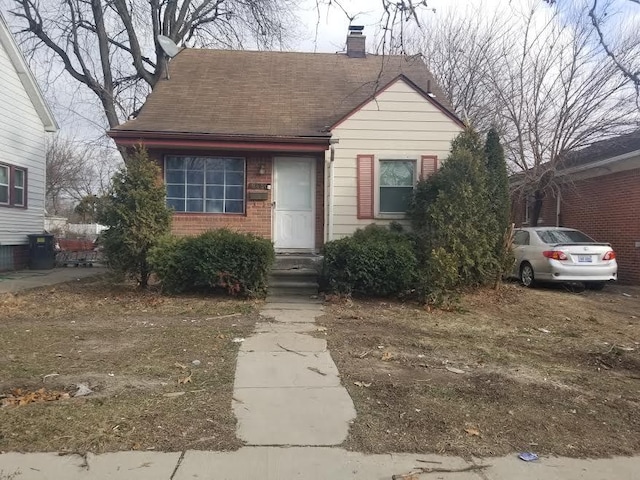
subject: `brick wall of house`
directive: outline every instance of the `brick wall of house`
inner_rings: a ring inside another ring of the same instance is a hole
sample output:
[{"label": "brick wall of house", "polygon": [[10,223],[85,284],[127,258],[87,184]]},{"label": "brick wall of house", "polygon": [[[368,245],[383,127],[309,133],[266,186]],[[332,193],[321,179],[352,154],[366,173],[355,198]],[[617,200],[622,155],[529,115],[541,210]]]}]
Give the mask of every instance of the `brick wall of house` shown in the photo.
[{"label": "brick wall of house", "polygon": [[[636,242],[640,242],[640,168],[577,181],[563,188],[560,221],[560,225],[581,230],[597,240],[611,243],[616,253],[619,267],[618,277],[621,283],[640,284],[640,247],[635,246]],[[541,215],[543,221],[538,224],[545,226],[555,225],[556,197],[545,198]],[[521,226],[524,219],[524,201],[514,202],[513,209],[516,226]]]},{"label": "brick wall of house", "polygon": [[[248,200],[248,193],[255,191],[263,192],[266,190],[254,190],[247,188],[245,213],[236,215],[204,213],[176,213],[173,218],[172,225],[172,233],[182,236],[199,234],[212,229],[227,228],[234,231],[253,233],[272,240],[272,190],[267,190],[267,200]],[[246,158],[246,187],[253,183],[273,184],[273,155],[250,152],[204,152],[150,151],[150,155],[158,161],[162,168],[164,167],[163,159],[165,154],[180,155],[224,155],[240,156]],[[324,190],[324,166],[323,157],[317,157],[316,208],[316,226],[315,231],[316,249],[320,249],[323,243],[324,235],[324,204],[323,200]],[[265,174],[260,174],[260,166],[264,166]]]}]

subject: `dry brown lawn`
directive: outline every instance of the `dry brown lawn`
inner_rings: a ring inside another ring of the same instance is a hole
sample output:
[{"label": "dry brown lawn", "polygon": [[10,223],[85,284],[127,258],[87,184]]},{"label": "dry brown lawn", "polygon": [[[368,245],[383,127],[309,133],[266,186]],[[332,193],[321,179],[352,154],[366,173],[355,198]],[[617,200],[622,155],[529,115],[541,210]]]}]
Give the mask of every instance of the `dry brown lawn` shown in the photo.
[{"label": "dry brown lawn", "polygon": [[[232,390],[238,344],[231,340],[250,334],[256,319],[253,303],[244,301],[201,297],[169,297],[154,293],[141,293],[126,285],[113,285],[102,278],[82,281],[15,295],[0,295],[0,404],[6,404],[0,410],[0,451],[54,451],[99,452],[123,450],[237,449],[242,443],[235,437],[235,419],[231,410]],[[86,384],[95,392],[85,397],[72,397],[80,383]],[[200,360],[200,366],[192,366],[192,360]],[[43,398],[51,401],[29,403]]]},{"label": "dry brown lawn", "polygon": [[414,305],[391,302],[334,300],[321,322],[327,329],[329,348],[358,412],[345,447],[365,452],[427,452],[485,456],[524,451],[580,457],[640,453],[640,288],[609,286],[602,292],[570,293],[561,287],[528,289],[507,283],[500,291],[486,290],[464,296],[461,312],[426,311]]}]

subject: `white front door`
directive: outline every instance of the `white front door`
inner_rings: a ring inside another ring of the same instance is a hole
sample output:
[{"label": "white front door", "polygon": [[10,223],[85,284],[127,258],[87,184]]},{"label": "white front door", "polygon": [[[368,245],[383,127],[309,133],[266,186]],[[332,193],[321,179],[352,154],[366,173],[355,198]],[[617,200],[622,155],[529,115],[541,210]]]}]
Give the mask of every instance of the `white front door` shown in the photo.
[{"label": "white front door", "polygon": [[283,157],[275,159],[274,180],[274,241],[276,250],[312,250],[315,245],[315,164],[315,158],[295,158]]}]

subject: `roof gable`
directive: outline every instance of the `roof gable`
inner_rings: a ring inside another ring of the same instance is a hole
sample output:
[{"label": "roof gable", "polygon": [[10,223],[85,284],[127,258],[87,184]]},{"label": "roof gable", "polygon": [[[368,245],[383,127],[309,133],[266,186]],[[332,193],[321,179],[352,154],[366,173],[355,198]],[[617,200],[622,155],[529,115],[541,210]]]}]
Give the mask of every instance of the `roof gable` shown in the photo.
[{"label": "roof gable", "polygon": [[351,117],[357,112],[364,108],[371,103],[376,101],[380,96],[398,82],[403,82],[418,94],[448,117],[459,126],[463,128],[465,127],[464,123],[441,103],[435,100],[435,95],[431,92],[423,90],[403,74],[400,74],[378,90],[369,98],[364,101],[331,126],[331,130],[336,128]]},{"label": "roof gable", "polygon": [[424,96],[430,86],[435,98],[431,100],[450,116],[455,117],[423,61],[418,57],[368,55],[364,58],[350,58],[343,54],[204,50],[184,48],[170,63],[170,80],[161,80],[150,95],[137,118],[117,127],[115,131],[194,133],[222,135],[301,137],[328,137],[332,126],[371,99],[386,85],[403,78]]},{"label": "roof gable", "polygon": [[48,132],[55,132],[58,128],[56,121],[24,57],[11,33],[1,12],[0,13],[0,44],[6,52],[17,73],[19,78],[37,113],[44,127],[44,130]]}]

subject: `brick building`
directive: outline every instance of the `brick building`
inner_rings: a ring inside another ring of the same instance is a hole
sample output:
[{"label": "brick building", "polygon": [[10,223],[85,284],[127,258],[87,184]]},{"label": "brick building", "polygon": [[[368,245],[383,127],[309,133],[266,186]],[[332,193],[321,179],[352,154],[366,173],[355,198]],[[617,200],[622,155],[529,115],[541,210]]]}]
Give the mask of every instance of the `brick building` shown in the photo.
[{"label": "brick building", "polygon": [[171,77],[160,80],[136,117],[108,132],[120,147],[144,144],[163,170],[168,205],[174,209],[173,232],[183,236],[220,228],[255,233],[273,241],[277,252],[318,252],[326,241],[346,236],[371,223],[385,224],[404,219],[408,200],[418,179],[431,174],[448,153],[451,141],[464,128],[420,57],[370,55],[365,51],[365,37],[358,32],[350,33],[345,54],[283,52],[227,51],[183,48],[170,62]]},{"label": "brick building", "polygon": [[[561,226],[575,228],[586,233],[598,241],[609,242],[615,250],[619,267],[618,277],[621,283],[640,284],[640,131],[596,143],[571,155],[565,162],[559,176],[561,183],[559,191],[545,197],[538,222],[539,226]],[[530,202],[520,199],[513,199],[512,212],[516,226],[529,226]]]}]

